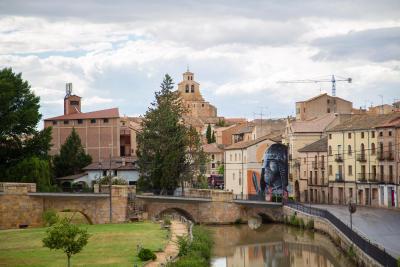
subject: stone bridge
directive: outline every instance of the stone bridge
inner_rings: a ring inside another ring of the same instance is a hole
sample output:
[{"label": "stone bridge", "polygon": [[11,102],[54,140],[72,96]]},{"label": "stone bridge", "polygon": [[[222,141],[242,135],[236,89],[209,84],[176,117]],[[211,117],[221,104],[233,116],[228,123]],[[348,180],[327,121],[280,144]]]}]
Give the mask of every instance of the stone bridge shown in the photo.
[{"label": "stone bridge", "polygon": [[272,203],[261,201],[234,200],[231,192],[215,190],[208,190],[188,189],[184,197],[161,196],[147,195],[136,195],[135,204],[142,210],[147,212],[149,218],[159,218],[168,213],[178,213],[197,223],[212,224],[228,224],[233,223],[239,220],[245,222],[251,217],[260,217],[265,221],[282,221],[282,207],[280,203]]},{"label": "stone bridge", "polygon": [[[186,189],[184,197],[161,196],[141,194],[134,196],[132,187],[113,185],[112,190],[112,212],[113,223],[121,223],[132,219],[131,213],[139,211],[147,214],[149,218],[159,218],[168,213],[178,213],[197,223],[212,224],[226,224],[233,223],[239,220],[245,222],[251,217],[260,217],[265,221],[281,221],[283,212],[281,204],[256,201],[247,201],[234,200],[231,192],[215,190]],[[74,211],[82,213],[90,223],[97,224],[109,223],[110,198],[108,185],[100,190],[95,189],[95,193],[50,193],[36,192],[36,185],[31,183],[0,183],[0,229],[17,228],[25,226],[36,227],[43,225],[42,215],[46,210],[65,211]]]},{"label": "stone bridge", "polygon": [[[51,209],[57,211],[74,211],[82,213],[90,223],[96,224],[109,223],[110,198],[108,194],[109,190],[105,193],[46,193],[36,192],[36,184],[32,183],[0,183],[0,229],[17,228],[22,226],[37,227],[43,225],[42,215],[44,211]],[[128,195],[130,188],[126,186],[113,186],[112,191],[112,199],[113,223],[123,222],[127,220]]]}]

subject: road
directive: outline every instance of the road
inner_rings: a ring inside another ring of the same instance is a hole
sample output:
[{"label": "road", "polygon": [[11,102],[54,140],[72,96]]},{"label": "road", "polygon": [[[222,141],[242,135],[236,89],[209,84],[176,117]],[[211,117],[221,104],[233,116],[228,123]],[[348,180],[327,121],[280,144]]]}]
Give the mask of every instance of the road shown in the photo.
[{"label": "road", "polygon": [[[384,247],[388,253],[397,258],[400,257],[400,210],[381,209],[379,208],[361,207],[357,206],[357,210],[355,214],[353,214],[353,229],[362,234],[368,237],[371,242],[376,243]],[[348,208],[347,206],[333,205],[313,205],[313,207],[326,209],[339,218],[348,225],[350,225],[350,220]]]}]

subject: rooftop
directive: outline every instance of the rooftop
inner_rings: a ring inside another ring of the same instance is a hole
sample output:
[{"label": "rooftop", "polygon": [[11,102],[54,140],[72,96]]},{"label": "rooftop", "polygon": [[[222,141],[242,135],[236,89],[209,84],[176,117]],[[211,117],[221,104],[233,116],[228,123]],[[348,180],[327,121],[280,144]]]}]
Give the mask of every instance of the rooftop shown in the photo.
[{"label": "rooftop", "polygon": [[202,146],[204,152],[207,153],[223,153],[223,149],[222,146],[219,145],[215,143],[210,143],[212,144],[206,144]]},{"label": "rooftop", "polygon": [[117,158],[111,159],[111,163],[110,165],[110,160],[103,160],[100,162],[94,162],[82,169],[86,171],[89,170],[110,170],[108,169],[115,170],[137,170],[138,168],[135,163],[137,161],[136,157],[131,157],[129,158]]},{"label": "rooftop", "polygon": [[328,141],[327,137],[325,137],[321,139],[302,148],[297,151],[299,152],[327,152]]},{"label": "rooftop", "polygon": [[315,133],[324,132],[325,130],[337,117],[334,113],[329,113],[320,117],[309,120],[301,121],[297,120],[291,123],[291,128],[292,132],[297,133]]},{"label": "rooftop", "polygon": [[251,146],[256,144],[265,140],[270,140],[274,142],[279,143],[282,141],[282,136],[275,133],[272,133],[261,137],[254,140],[246,141],[242,141],[231,145],[225,148],[225,150],[241,149],[250,147]]},{"label": "rooftop", "polygon": [[351,101],[346,100],[342,98],[335,96],[331,96],[326,93],[324,93],[319,95],[318,95],[307,100],[302,101],[298,101],[295,103],[300,103],[309,102],[324,96],[327,96],[335,99],[339,99],[343,101],[345,101],[351,103]]},{"label": "rooftop", "polygon": [[117,108],[110,108],[112,109],[107,109],[90,112],[81,113],[77,113],[59,116],[45,119],[46,120],[59,120],[80,119],[90,119],[111,118],[118,118],[119,116],[119,109]]},{"label": "rooftop", "polygon": [[386,114],[365,114],[355,115],[350,118],[350,119],[343,122],[328,130],[329,131],[331,132],[338,131],[355,130],[370,129],[377,127],[379,125],[383,125],[388,122],[398,117],[400,117],[400,112],[394,112],[396,113]]}]

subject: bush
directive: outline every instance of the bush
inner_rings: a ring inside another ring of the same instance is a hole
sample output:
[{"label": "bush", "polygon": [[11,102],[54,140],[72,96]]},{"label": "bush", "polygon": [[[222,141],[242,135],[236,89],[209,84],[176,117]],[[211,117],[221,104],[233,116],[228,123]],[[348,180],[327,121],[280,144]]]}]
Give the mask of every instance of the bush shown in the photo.
[{"label": "bush", "polygon": [[198,267],[208,267],[209,265],[213,243],[211,233],[206,228],[199,226],[193,226],[193,239],[191,243],[189,243],[188,237],[178,238],[179,250],[180,248],[179,254],[180,258],[175,262],[167,264],[170,267],[181,267],[185,266]]},{"label": "bush", "polygon": [[397,260],[397,267],[400,267],[400,256]]},{"label": "bush", "polygon": [[348,249],[347,253],[350,258],[354,259],[354,258],[356,255],[352,244]]},{"label": "bush", "polygon": [[300,228],[304,228],[305,226],[305,224],[303,218],[300,218],[299,221],[299,226]]},{"label": "bush", "polygon": [[297,219],[296,214],[292,214],[290,218],[290,221],[289,221],[291,225],[296,226],[300,225],[299,224],[298,217]]},{"label": "bush", "polygon": [[171,220],[169,216],[165,216],[163,219],[163,225],[166,226],[170,226],[171,224]]},{"label": "bush", "polygon": [[153,252],[149,249],[141,248],[138,254],[139,259],[142,261],[155,260],[157,258],[154,252]]},{"label": "bush", "polygon": [[306,228],[309,229],[313,229],[314,227],[314,221],[315,220],[312,219],[308,220],[308,221],[306,225]]},{"label": "bush", "polygon": [[44,211],[42,216],[43,220],[44,221],[46,226],[51,226],[58,222],[59,220],[59,218],[55,210],[50,209],[45,211]]},{"label": "bush", "polygon": [[[115,185],[127,185],[128,183],[125,179],[118,177],[113,177],[112,180],[112,184]],[[110,183],[110,176],[104,176],[104,177],[96,179],[96,184],[105,185],[109,185]]]}]

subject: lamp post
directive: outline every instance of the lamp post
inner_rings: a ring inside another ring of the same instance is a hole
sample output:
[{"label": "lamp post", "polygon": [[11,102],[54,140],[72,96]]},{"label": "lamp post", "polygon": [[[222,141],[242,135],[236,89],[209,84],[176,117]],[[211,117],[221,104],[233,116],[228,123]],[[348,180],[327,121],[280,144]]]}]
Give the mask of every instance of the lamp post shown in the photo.
[{"label": "lamp post", "polygon": [[110,176],[109,185],[109,208],[110,212],[109,217],[110,223],[112,223],[112,178],[111,169],[112,159],[111,157],[112,145],[111,148],[109,156],[110,160],[109,164],[109,178]]},{"label": "lamp post", "polygon": [[353,237],[352,222],[352,214],[356,212],[356,204],[352,202],[352,201],[350,198],[348,209],[349,209],[350,219],[351,236],[351,242],[353,242]]}]

